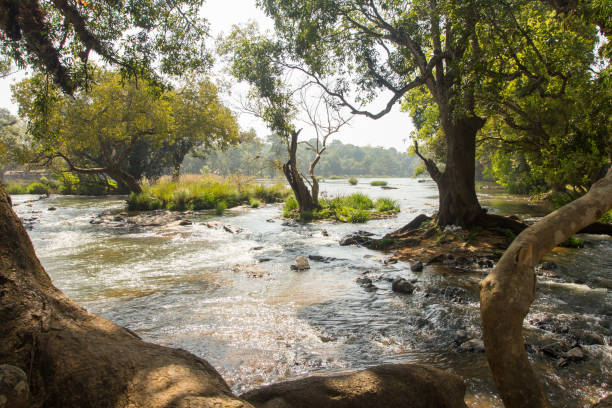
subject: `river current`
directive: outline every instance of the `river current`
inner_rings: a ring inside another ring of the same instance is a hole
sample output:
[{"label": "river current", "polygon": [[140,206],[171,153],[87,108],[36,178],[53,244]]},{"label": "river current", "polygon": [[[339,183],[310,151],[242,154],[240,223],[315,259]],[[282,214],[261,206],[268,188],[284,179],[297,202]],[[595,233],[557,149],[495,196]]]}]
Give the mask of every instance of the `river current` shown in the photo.
[{"label": "river current", "polygon": [[[13,196],[14,208],[26,224],[38,255],[55,285],[84,307],[134,331],[147,340],[188,350],[213,364],[236,393],[240,393],[262,385],[318,373],[340,372],[383,363],[418,361],[455,372],[465,378],[468,388],[466,401],[470,407],[501,407],[483,352],[460,352],[458,338],[481,338],[477,283],[486,275],[487,269],[468,272],[426,266],[424,272],[412,272],[407,263],[383,264],[389,254],[352,246],[342,248],[338,243],[343,236],[358,230],[367,230],[381,236],[402,226],[421,213],[433,214],[437,204],[436,184],[409,179],[388,179],[391,191],[368,185],[372,179],[361,179],[358,185],[350,187],[344,179],[321,183],[321,191],[330,196],[360,191],[374,197],[390,197],[398,200],[402,211],[397,218],[371,221],[366,224],[339,224],[328,222],[288,225],[280,217],[280,205],[237,211],[228,210],[222,217],[206,211],[184,215],[194,224],[175,228],[112,228],[89,223],[99,213],[119,213],[125,211],[124,197],[93,197],[57,196],[38,201],[36,196]],[[557,250],[547,258],[558,266],[553,272],[538,277],[537,298],[525,322],[527,348],[544,381],[552,402],[558,407],[586,407],[612,392],[611,378],[612,364],[612,240],[602,236],[582,236],[586,248]],[[544,215],[547,211],[522,200],[498,194],[479,194],[482,204],[497,213],[532,218]],[[547,344],[580,344],[587,360],[564,363],[544,350]],[[416,292],[410,296],[391,292],[391,280],[397,276],[415,281]],[[299,273],[289,269],[296,256],[321,255],[326,262],[310,260],[311,269]],[[235,270],[235,264],[256,264],[267,272],[259,278]],[[243,228],[238,234],[205,226],[211,219]],[[363,276],[371,278],[376,288],[367,290],[355,281]],[[594,333],[597,341],[581,341],[585,334]]]}]

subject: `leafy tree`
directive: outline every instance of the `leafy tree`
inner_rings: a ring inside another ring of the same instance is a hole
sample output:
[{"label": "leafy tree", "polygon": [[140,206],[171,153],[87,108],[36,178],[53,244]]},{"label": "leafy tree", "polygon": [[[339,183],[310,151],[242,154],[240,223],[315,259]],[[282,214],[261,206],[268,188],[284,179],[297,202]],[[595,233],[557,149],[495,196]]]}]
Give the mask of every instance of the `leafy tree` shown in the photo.
[{"label": "leafy tree", "polygon": [[[474,182],[475,136],[485,122],[475,111],[474,90],[476,82],[474,66],[480,61],[476,46],[477,42],[476,29],[482,7],[479,2],[471,1],[457,3],[443,0],[421,0],[406,2],[361,0],[348,2],[332,0],[323,2],[309,1],[297,3],[284,0],[262,0],[262,4],[267,13],[275,18],[276,28],[290,53],[298,59],[297,64],[287,63],[309,73],[313,79],[355,113],[377,119],[389,112],[394,105],[410,92],[423,92],[430,96],[438,110],[440,126],[444,135],[447,151],[444,169],[440,170],[433,160],[425,160],[429,172],[438,185],[440,196],[439,224],[443,225],[452,224],[466,226],[476,222],[484,213],[476,197]],[[357,103],[373,100],[381,91],[391,92],[391,96],[384,109],[378,112],[364,111]],[[327,86],[322,78],[337,79],[334,86]],[[350,100],[350,95],[356,91],[358,96],[356,103]]]},{"label": "leafy tree", "polygon": [[21,67],[30,66],[50,74],[65,92],[71,93],[79,87],[87,84],[91,74],[90,55],[92,51],[102,60],[117,67],[124,76],[143,77],[156,81],[161,79],[160,74],[178,75],[193,69],[199,70],[207,68],[211,58],[204,45],[207,29],[206,21],[197,16],[203,0],[184,0],[162,1],[134,0],[127,2],[119,2],[115,0],[55,0],[51,1],[31,0],[2,0],[0,6],[0,65],[6,69],[11,62]]},{"label": "leafy tree", "polygon": [[163,151],[168,150],[168,155],[170,159],[173,171],[173,177],[178,180],[181,165],[186,154],[196,149],[201,155],[212,150],[224,149],[237,143],[240,137],[236,120],[231,110],[223,105],[219,99],[218,91],[215,85],[208,80],[198,81],[191,79],[179,90],[171,93],[172,114],[174,122],[173,136],[165,145]]},{"label": "leafy tree", "polygon": [[22,125],[18,119],[5,109],[0,109],[0,177],[5,170],[11,167],[19,164],[24,150],[24,130]]},{"label": "leafy tree", "polygon": [[[317,96],[313,105],[308,99],[307,83],[293,90],[284,76],[287,74],[285,67],[278,63],[282,51],[276,42],[258,33],[256,26],[251,25],[243,29],[235,29],[219,48],[223,54],[231,54],[231,71],[234,76],[249,83],[252,87],[250,97],[245,107],[248,111],[264,120],[272,132],[279,137],[287,149],[287,161],[282,165],[283,172],[294,194],[301,212],[314,210],[320,207],[318,201],[319,184],[314,170],[326,148],[327,139],[349,121],[340,116],[337,110],[332,106],[324,95]],[[300,110],[307,116],[306,123],[315,133],[316,144],[304,142],[315,154],[308,171],[309,179],[300,171],[297,159],[298,138],[302,130],[295,126]],[[311,185],[309,189],[305,183]]]},{"label": "leafy tree", "polygon": [[593,71],[598,62],[594,52],[597,40],[595,27],[574,16],[569,16],[561,20],[544,3],[532,2],[520,8],[503,3],[500,7],[503,11],[492,25],[499,25],[502,18],[507,19],[506,25],[512,25],[521,30],[520,36],[512,37],[500,30],[495,31],[481,30],[480,37],[487,43],[486,56],[489,75],[482,81],[476,95],[480,109],[491,119],[481,134],[481,150],[489,153],[493,172],[502,184],[518,192],[531,193],[549,189],[560,192],[584,194],[593,182],[604,174],[612,149],[609,137],[612,126],[612,107],[609,81],[602,72]]},{"label": "leafy tree", "polygon": [[186,152],[186,146],[225,144],[234,142],[237,132],[237,125],[230,111],[220,104],[216,94],[216,88],[208,81],[187,84],[185,91],[168,91],[160,95],[157,87],[133,81],[122,83],[119,73],[102,71],[88,92],[78,92],[72,97],[63,96],[56,88],[48,92],[49,99],[41,105],[37,104],[38,90],[45,78],[40,76],[25,80],[14,87],[15,99],[19,102],[21,114],[29,119],[29,129],[38,144],[40,156],[49,162],[53,159],[63,159],[70,171],[87,174],[105,174],[122,183],[134,192],[142,191],[138,181],[142,175],[157,176],[167,167],[176,168],[176,160],[182,160]]}]

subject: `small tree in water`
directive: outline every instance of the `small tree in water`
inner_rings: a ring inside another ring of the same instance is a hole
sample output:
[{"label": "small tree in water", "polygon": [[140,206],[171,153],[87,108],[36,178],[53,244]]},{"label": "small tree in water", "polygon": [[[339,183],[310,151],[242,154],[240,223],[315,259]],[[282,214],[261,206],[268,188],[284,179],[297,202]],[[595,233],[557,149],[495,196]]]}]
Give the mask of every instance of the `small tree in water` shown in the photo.
[{"label": "small tree in water", "polygon": [[[288,85],[291,79],[285,67],[280,63],[282,50],[275,42],[260,35],[255,26],[251,25],[243,29],[236,29],[223,43],[220,48],[222,54],[231,55],[231,71],[234,76],[249,83],[252,87],[249,98],[243,105],[244,110],[262,119],[273,133],[279,137],[287,149],[287,160],[282,166],[283,172],[295,196],[300,212],[311,211],[320,208],[318,201],[319,183],[315,173],[315,169],[326,149],[328,137],[339,131],[351,118],[343,118],[334,105],[329,102],[328,96],[321,92],[313,96],[309,94],[310,82],[292,89]],[[297,149],[299,143],[303,143],[314,152],[314,157],[309,166],[309,172],[307,176],[300,172],[297,161]],[[316,139],[315,143],[299,142],[299,135],[303,131],[295,126],[300,110],[305,116],[304,123],[315,132]]]}]

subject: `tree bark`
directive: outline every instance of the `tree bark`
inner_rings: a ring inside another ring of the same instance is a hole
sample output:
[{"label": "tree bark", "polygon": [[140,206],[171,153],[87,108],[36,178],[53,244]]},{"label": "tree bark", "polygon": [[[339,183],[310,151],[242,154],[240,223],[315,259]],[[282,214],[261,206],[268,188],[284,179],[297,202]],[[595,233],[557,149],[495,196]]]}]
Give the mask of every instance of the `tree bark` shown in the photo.
[{"label": "tree bark", "polygon": [[124,170],[120,168],[108,169],[108,174],[113,178],[125,184],[131,192],[138,194],[142,193],[142,189],[138,180],[130,174]]},{"label": "tree bark", "polygon": [[297,131],[292,133],[289,148],[289,158],[287,162],[283,164],[283,171],[288,182],[293,192],[298,203],[299,209],[300,212],[307,211],[311,211],[319,207],[313,202],[312,195],[305,184],[303,179],[299,172],[296,160],[299,131]]},{"label": "tree bark", "polygon": [[479,217],[485,213],[481,207],[477,198],[475,188],[475,178],[476,134],[485,123],[483,119],[473,116],[459,119],[443,121],[443,128],[446,136],[447,146],[447,156],[445,170],[441,173],[435,169],[430,170],[430,166],[436,166],[432,163],[426,163],[428,171],[437,184],[439,192],[439,211],[438,222],[439,226],[452,225],[458,225],[462,227],[468,227],[477,223]]},{"label": "tree bark", "polygon": [[534,267],[553,247],[594,222],[612,207],[612,168],[606,177],[595,183],[586,195],[562,207],[523,231],[512,243],[493,270],[480,284],[481,315],[486,353],[498,390],[507,408],[547,408],[551,406],[547,399],[535,372],[529,363],[522,334],[523,321],[535,296],[535,287],[536,279]]},{"label": "tree bark", "polygon": [[234,396],[220,375],[205,361],[183,350],[167,348],[143,341],[131,331],[87,311],[73,302],[54,286],[36,256],[26,231],[11,207],[10,200],[4,189],[0,187],[0,362],[20,367],[28,376],[31,393],[30,407],[132,408],[191,407],[253,407]]}]

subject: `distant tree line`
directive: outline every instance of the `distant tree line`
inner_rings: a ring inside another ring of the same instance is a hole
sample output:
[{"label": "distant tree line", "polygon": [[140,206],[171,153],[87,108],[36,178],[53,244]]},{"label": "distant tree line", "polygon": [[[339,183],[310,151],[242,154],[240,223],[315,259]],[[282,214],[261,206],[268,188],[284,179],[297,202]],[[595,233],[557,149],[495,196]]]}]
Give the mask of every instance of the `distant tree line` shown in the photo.
[{"label": "distant tree line", "polygon": [[[186,157],[182,167],[182,173],[191,173],[210,172],[225,175],[238,173],[258,177],[282,177],[281,165],[286,154],[282,145],[263,141],[255,136],[254,130],[241,134],[242,142],[223,151],[219,150],[208,152],[200,157],[190,155]],[[316,170],[316,175],[325,178],[333,176],[376,176],[399,177],[412,177],[420,161],[418,157],[399,152],[394,148],[389,148],[365,146],[357,146],[334,140],[328,146]],[[307,174],[309,165],[316,154],[304,144],[299,144],[297,155],[298,165],[302,174]]]}]

